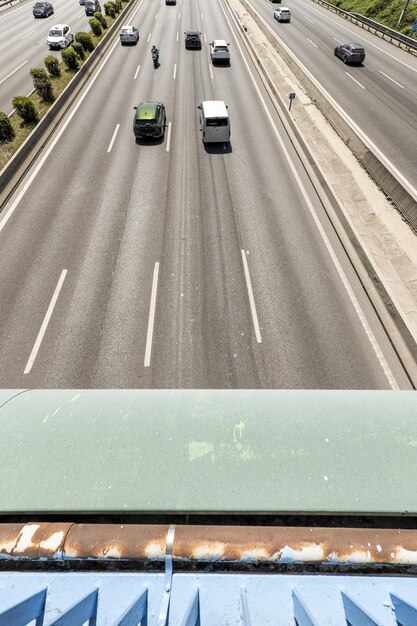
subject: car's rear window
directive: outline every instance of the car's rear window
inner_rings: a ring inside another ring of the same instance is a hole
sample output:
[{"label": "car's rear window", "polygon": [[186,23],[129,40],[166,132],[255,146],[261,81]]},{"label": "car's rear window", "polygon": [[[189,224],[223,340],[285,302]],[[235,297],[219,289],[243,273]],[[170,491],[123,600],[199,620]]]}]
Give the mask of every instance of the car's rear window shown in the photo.
[{"label": "car's rear window", "polygon": [[206,121],[206,126],[211,127],[223,126],[227,126],[227,118],[207,118]]}]

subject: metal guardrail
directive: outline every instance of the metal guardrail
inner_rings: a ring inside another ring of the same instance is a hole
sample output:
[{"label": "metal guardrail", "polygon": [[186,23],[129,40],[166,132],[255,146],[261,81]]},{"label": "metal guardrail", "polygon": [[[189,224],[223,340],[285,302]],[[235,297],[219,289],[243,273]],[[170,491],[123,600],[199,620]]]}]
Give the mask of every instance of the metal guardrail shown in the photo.
[{"label": "metal guardrail", "polygon": [[5,0],[2,2],[0,2],[0,9],[7,5],[12,5],[16,2],[19,3],[23,0]]},{"label": "metal guardrail", "polygon": [[370,31],[374,34],[412,53],[417,55],[417,41],[413,39],[364,16],[360,14],[346,11],[324,0],[313,0],[315,2],[361,27]]}]

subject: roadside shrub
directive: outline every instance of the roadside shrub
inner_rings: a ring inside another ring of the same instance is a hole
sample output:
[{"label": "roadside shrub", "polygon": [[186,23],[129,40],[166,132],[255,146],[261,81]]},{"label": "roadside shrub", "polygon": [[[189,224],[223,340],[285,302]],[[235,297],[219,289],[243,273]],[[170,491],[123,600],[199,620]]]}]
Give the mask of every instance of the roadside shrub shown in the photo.
[{"label": "roadside shrub", "polygon": [[38,94],[42,101],[50,103],[54,101],[55,98],[51,81],[46,71],[42,68],[33,68],[29,71],[33,79],[33,84],[37,94]]},{"label": "roadside shrub", "polygon": [[84,32],[81,31],[75,35],[75,40],[81,44],[83,48],[86,52],[93,51],[95,46],[91,36],[90,33]]},{"label": "roadside shrub", "polygon": [[102,33],[102,28],[100,23],[97,19],[93,18],[89,20],[89,25],[90,23],[91,30],[95,36],[100,36]]},{"label": "roadside shrub", "polygon": [[122,1],[120,0],[114,0],[113,4],[114,4],[116,14],[117,13],[119,13],[122,9]]},{"label": "roadside shrub", "polygon": [[58,58],[54,56],[50,55],[46,57],[45,56],[44,62],[47,69],[50,75],[58,77],[61,76],[61,70]]},{"label": "roadside shrub", "polygon": [[0,143],[7,143],[12,142],[15,136],[15,132],[8,116],[4,112],[0,112]]},{"label": "roadside shrub", "polygon": [[94,18],[96,19],[100,22],[101,26],[103,29],[107,29],[108,27],[107,21],[106,20],[104,16],[101,12],[95,12],[94,14]]},{"label": "roadside shrub", "polygon": [[115,18],[115,14],[116,14],[115,10],[114,3],[110,2],[108,2],[104,4],[105,11],[105,15],[107,15],[113,18]]},{"label": "roadside shrub", "polygon": [[12,104],[17,113],[22,119],[25,124],[36,124],[39,120],[39,116],[33,102],[28,97],[24,96],[17,96],[12,99]]},{"label": "roadside shrub", "polygon": [[64,62],[68,68],[69,69],[73,70],[77,70],[79,67],[79,61],[75,50],[71,47],[64,49],[61,51],[61,55]]},{"label": "roadside shrub", "polygon": [[77,56],[80,60],[84,60],[85,58],[85,52],[83,47],[81,43],[75,41],[71,44]]}]

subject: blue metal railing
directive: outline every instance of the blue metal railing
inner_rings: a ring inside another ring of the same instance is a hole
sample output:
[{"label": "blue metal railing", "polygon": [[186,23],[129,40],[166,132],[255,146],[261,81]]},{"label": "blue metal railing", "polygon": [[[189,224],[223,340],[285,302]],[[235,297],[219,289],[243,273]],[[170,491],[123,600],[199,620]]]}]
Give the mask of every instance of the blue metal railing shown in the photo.
[{"label": "blue metal railing", "polygon": [[417,622],[417,578],[327,575],[243,574],[183,573],[174,574],[169,611],[161,624],[159,611],[164,590],[164,575],[159,573],[64,573],[27,572],[0,574],[0,626],[84,626],[204,626],[347,626],[415,626]]}]

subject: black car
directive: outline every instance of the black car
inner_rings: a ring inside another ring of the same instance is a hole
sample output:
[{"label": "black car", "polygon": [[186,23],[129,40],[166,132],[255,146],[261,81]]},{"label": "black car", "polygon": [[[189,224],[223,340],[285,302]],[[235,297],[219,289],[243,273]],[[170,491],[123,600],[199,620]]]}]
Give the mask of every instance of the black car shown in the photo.
[{"label": "black car", "polygon": [[348,43],[336,47],[334,51],[334,55],[342,59],[345,64],[353,63],[362,64],[365,58],[365,51],[362,45],[355,43]]},{"label": "black car", "polygon": [[53,5],[48,2],[36,2],[34,6],[33,7],[33,14],[35,18],[47,17],[53,14],[54,12]]},{"label": "black car", "polygon": [[148,138],[153,139],[159,139],[164,137],[166,125],[166,118],[165,107],[162,102],[140,102],[137,107],[134,107],[135,113],[133,123],[133,128],[134,134],[137,139],[144,139]]},{"label": "black car", "polygon": [[165,4],[168,5],[176,5],[176,0],[165,0]]},{"label": "black car", "polygon": [[195,30],[188,30],[184,32],[185,36],[185,48],[188,49],[194,48],[195,49],[201,49],[202,44],[201,43],[201,34],[199,31]]},{"label": "black car", "polygon": [[100,4],[98,0],[85,0],[85,14],[88,16],[93,16],[95,12],[101,12],[101,8]]}]

